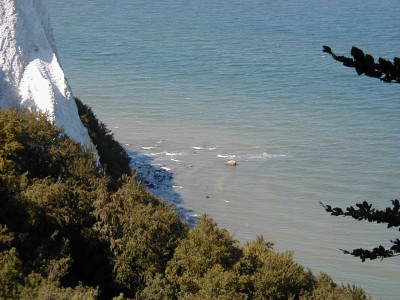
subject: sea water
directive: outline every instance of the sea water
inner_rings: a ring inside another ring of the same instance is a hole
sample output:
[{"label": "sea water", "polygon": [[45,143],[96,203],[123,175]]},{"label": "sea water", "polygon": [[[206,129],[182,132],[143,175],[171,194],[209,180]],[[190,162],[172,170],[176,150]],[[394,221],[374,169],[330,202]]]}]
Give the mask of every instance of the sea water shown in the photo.
[{"label": "sea water", "polygon": [[[400,85],[383,83],[376,79],[358,76],[354,70],[344,67],[322,51],[322,45],[326,44],[339,54],[348,55],[354,45],[377,57],[381,56],[391,60],[400,54],[400,3],[396,0],[317,1],[271,0],[123,0],[117,1],[95,0],[77,1],[45,0],[51,18],[61,63],[75,95],[88,104],[136,160],[142,160],[167,169],[173,176],[173,184],[157,192],[192,216],[207,213],[243,243],[261,235],[273,242],[277,251],[293,250],[297,261],[317,273],[321,271],[331,274],[336,282],[359,284],[376,298],[399,299],[399,258],[363,262],[342,252],[338,249],[372,248],[380,244],[390,246],[390,240],[398,237],[398,231],[386,229],[383,225],[330,216],[319,203],[344,207],[367,200],[379,208],[384,208],[400,195]],[[225,167],[225,162],[231,158],[239,164],[235,167]]]}]

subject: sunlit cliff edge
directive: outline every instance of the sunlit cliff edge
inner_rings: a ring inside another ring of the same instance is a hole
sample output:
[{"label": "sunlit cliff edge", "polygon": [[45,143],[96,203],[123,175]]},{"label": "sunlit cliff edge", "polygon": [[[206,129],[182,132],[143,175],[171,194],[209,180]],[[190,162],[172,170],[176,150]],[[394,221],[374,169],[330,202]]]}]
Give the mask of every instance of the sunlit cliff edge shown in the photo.
[{"label": "sunlit cliff edge", "polygon": [[25,107],[32,111],[38,111],[47,112],[51,120],[58,126],[63,128],[66,134],[87,147],[91,147],[92,143],[86,129],[79,118],[77,106],[59,60],[48,14],[41,0],[0,0],[0,108],[11,107]]}]

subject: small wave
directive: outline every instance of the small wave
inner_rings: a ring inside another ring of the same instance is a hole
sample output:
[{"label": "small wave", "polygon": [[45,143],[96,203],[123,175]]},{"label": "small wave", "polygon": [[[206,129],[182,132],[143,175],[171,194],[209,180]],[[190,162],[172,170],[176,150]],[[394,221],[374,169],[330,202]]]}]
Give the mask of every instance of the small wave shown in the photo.
[{"label": "small wave", "polygon": [[179,156],[184,154],[181,153],[175,153],[165,152],[165,155],[168,156]]},{"label": "small wave", "polygon": [[222,154],[218,154],[217,157],[219,158],[232,159],[237,157],[236,155]]},{"label": "small wave", "polygon": [[173,188],[182,189],[183,187],[184,186],[174,185],[173,184]]},{"label": "small wave", "polygon": [[155,148],[154,146],[144,146],[142,147],[141,148],[141,149],[146,150],[156,149]]},{"label": "small wave", "polygon": [[[152,152],[147,155],[154,156],[158,156],[162,155],[169,156],[181,156],[184,154],[180,152],[178,153],[173,152],[169,152],[163,151],[165,152]],[[152,149],[156,148],[154,147],[152,148],[150,149]]]},{"label": "small wave", "polygon": [[165,153],[163,152],[154,152],[147,154],[151,156],[157,156],[162,155]]},{"label": "small wave", "polygon": [[216,150],[216,147],[208,147],[198,146],[195,146],[191,147],[192,149],[199,150],[206,150],[211,151]]},{"label": "small wave", "polygon": [[171,171],[171,168],[165,166],[161,166],[160,168],[166,171]]},{"label": "small wave", "polygon": [[180,163],[182,161],[177,159],[172,158],[169,160]]},{"label": "small wave", "polygon": [[265,152],[264,153],[255,155],[251,155],[250,154],[249,159],[268,159],[279,158],[286,157],[286,155],[280,154],[272,154]]}]

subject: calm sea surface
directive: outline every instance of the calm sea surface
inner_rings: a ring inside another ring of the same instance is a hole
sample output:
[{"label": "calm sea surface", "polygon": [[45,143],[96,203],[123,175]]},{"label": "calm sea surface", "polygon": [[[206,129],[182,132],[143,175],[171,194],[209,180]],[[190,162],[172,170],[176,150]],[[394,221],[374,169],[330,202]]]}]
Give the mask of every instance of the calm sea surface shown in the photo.
[{"label": "calm sea surface", "polygon": [[[51,19],[61,61],[74,94],[90,105],[101,120],[107,124],[120,142],[133,152],[133,156],[170,169],[174,177],[173,188],[158,191],[193,216],[207,213],[244,243],[260,235],[273,242],[277,251],[293,250],[297,261],[309,267],[316,273],[323,271],[332,275],[337,282],[354,282],[364,288],[376,298],[399,299],[400,258],[361,263],[358,259],[341,254],[339,248],[373,247],[379,244],[390,245],[389,240],[398,237],[398,230],[387,230],[384,226],[329,216],[318,202],[344,207],[367,199],[381,209],[391,204],[389,200],[400,197],[400,84],[383,84],[375,79],[357,76],[354,70],[342,66],[321,51],[322,45],[328,44],[339,54],[348,55],[353,44],[373,55],[392,59],[400,54],[400,4],[398,0],[307,1],[213,0],[121,0],[117,1],[97,0],[45,0]],[[230,159],[238,161],[237,167],[227,167],[223,164]]]}]

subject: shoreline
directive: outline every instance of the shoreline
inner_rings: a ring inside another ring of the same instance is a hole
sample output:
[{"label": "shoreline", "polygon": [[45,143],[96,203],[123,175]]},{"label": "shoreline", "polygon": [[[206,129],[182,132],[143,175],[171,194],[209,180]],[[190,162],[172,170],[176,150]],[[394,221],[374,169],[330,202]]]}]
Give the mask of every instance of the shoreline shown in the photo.
[{"label": "shoreline", "polygon": [[136,173],[136,177],[139,182],[145,185],[148,190],[164,202],[173,205],[176,211],[180,214],[181,218],[187,221],[190,226],[195,226],[197,221],[198,215],[192,214],[193,210],[188,210],[181,206],[183,200],[180,194],[176,192],[175,187],[173,174],[169,168],[163,165],[157,164],[152,164],[152,159],[150,156],[143,153],[133,151],[125,148],[126,152],[131,159],[130,166]]}]

